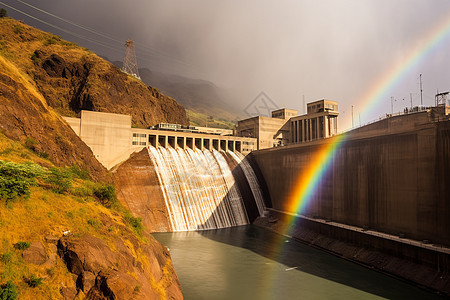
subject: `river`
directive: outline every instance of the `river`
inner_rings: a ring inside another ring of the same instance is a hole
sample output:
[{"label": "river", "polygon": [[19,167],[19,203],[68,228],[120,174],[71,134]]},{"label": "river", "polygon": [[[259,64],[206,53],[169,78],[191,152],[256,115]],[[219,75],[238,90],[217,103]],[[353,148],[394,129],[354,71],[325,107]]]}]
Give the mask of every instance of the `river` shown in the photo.
[{"label": "river", "polygon": [[215,299],[249,300],[254,299],[402,299],[443,299],[438,296],[398,280],[361,266],[259,227],[250,225],[224,229],[195,232],[157,233],[153,236],[170,249],[175,269],[182,285],[184,298],[188,300]]}]

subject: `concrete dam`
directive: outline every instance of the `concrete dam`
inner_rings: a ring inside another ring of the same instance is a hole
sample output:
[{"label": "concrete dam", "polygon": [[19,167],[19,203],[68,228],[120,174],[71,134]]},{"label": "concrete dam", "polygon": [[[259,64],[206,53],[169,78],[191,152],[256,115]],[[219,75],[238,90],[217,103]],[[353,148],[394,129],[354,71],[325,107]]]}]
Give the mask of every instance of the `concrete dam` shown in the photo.
[{"label": "concrete dam", "polygon": [[[131,157],[113,168],[114,182],[118,191],[118,198],[137,216],[141,217],[145,226],[154,232],[183,231],[223,228],[251,223],[291,236],[309,244],[345,258],[450,295],[450,282],[447,278],[450,267],[450,174],[450,120],[435,120],[432,110],[413,114],[391,117],[346,133],[346,139],[336,150],[327,169],[321,176],[308,202],[299,210],[294,209],[292,192],[298,184],[302,174],[311,163],[311,159],[326,146],[337,142],[333,139],[325,139],[299,144],[253,151],[245,157],[229,145],[237,145],[227,142],[206,142],[206,137],[197,144],[194,139],[161,138],[153,132],[149,132],[145,147],[133,148]],[[252,140],[239,140],[243,144]]]},{"label": "concrete dam", "polygon": [[[344,144],[338,148],[328,169],[321,178],[311,198],[301,214],[306,216],[378,231],[394,235],[446,246],[450,246],[450,152],[450,121],[440,122],[429,122],[427,112],[417,114],[390,118],[350,132]],[[289,206],[292,189],[299,184],[299,177],[308,165],[313,154],[319,151],[323,144],[333,142],[328,139],[316,142],[255,151],[251,154],[255,159],[267,184],[274,209],[291,213]]]},{"label": "concrete dam", "polygon": [[[265,180],[272,204],[270,220],[256,220],[257,224],[291,236],[331,253],[384,272],[450,295],[450,281],[448,277],[450,264],[450,119],[436,120],[431,112],[420,113],[393,117],[354,130],[346,134],[345,141],[336,147],[337,140],[329,139],[314,142],[255,151],[250,154],[256,161]],[[293,199],[292,191],[300,184],[314,157],[323,147],[336,148],[327,168],[320,175],[309,199],[301,206],[292,206],[298,199]]]}]

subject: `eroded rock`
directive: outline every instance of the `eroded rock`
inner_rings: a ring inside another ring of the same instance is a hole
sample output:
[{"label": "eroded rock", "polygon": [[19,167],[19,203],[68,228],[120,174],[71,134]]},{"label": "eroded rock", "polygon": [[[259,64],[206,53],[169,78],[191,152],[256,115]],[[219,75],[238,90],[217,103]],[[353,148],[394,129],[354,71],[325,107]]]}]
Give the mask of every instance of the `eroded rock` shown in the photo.
[{"label": "eroded rock", "polygon": [[33,242],[28,249],[24,250],[22,254],[22,256],[25,262],[34,264],[36,265],[40,265],[45,263],[46,262],[48,258],[45,250],[44,247],[41,242]]},{"label": "eroded rock", "polygon": [[[86,294],[86,299],[182,299],[181,286],[175,273],[168,253],[165,248],[150,236],[150,244],[144,245],[132,236],[128,236],[126,244],[122,239],[117,238],[114,242],[114,251],[101,239],[88,235],[81,237],[62,237],[58,243],[58,252],[65,262],[70,272],[76,276],[76,289]],[[162,272],[163,268],[169,271]]]}]

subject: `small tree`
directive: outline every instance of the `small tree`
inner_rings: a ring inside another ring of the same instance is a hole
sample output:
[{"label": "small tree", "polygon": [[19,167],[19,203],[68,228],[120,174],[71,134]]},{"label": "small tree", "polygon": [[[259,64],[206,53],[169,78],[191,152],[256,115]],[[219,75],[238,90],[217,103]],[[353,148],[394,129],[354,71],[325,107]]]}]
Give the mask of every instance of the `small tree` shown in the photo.
[{"label": "small tree", "polygon": [[0,18],[8,17],[7,12],[4,8],[1,8],[0,11]]}]

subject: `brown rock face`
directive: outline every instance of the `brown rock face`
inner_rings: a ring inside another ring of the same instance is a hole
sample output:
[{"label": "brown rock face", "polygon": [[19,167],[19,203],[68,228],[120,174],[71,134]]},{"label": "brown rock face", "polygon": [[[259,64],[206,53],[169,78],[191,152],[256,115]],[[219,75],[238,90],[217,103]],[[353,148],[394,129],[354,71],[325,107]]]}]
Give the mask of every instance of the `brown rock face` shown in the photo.
[{"label": "brown rock face", "polygon": [[31,244],[29,248],[23,251],[22,256],[25,262],[34,264],[39,265],[43,264],[47,261],[48,257],[47,256],[44,248],[41,242],[35,242]]},{"label": "brown rock face", "polygon": [[120,165],[118,169],[113,172],[113,180],[116,187],[117,195],[118,199],[133,212],[134,215],[142,218],[144,226],[152,232],[166,232],[171,230],[170,226],[168,213],[154,167],[151,162],[147,149],[144,149],[138,153],[133,154],[130,159]]},{"label": "brown rock face", "polygon": [[[137,126],[146,128],[161,122],[188,124],[184,108],[173,99],[162,94],[155,88],[149,87],[140,81],[122,72],[118,68],[94,55],[89,55],[74,59],[67,55],[52,52],[45,49],[35,51],[36,56],[42,57],[43,62],[34,69],[34,79],[38,85],[41,92],[45,95],[49,105],[55,108],[69,109],[78,114],[82,110],[88,110],[132,115],[132,123]],[[57,90],[52,88],[58,86]]]},{"label": "brown rock face", "polygon": [[47,106],[43,97],[39,93],[33,85],[26,81],[22,74],[20,74],[15,66],[1,57],[0,58],[0,130],[6,135],[14,140],[29,141],[32,147],[36,152],[49,157],[56,165],[69,165],[76,164],[89,171],[94,178],[99,179],[107,180],[107,175],[106,170],[95,158],[91,150],[73,131],[62,119]]},{"label": "brown rock face", "polygon": [[128,237],[132,243],[126,244],[120,239],[113,240],[114,251],[101,239],[91,236],[84,236],[80,238],[70,237],[64,237],[59,240],[58,247],[59,254],[64,260],[70,272],[76,276],[76,288],[85,294],[87,299],[182,299],[181,287],[171,263],[170,256],[165,247],[160,244],[151,237],[148,245],[141,244],[137,239]]}]

